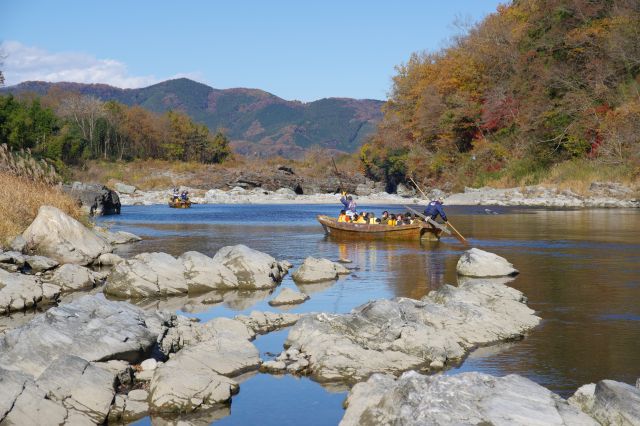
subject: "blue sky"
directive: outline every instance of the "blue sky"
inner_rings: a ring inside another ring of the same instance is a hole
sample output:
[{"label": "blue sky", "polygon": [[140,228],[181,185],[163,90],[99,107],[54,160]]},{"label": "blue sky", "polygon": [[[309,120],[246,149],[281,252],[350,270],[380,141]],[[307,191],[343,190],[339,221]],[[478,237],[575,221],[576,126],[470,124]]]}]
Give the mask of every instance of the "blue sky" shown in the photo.
[{"label": "blue sky", "polygon": [[327,97],[347,97],[385,99],[390,88],[395,66],[407,60],[412,52],[441,49],[458,30],[452,23],[458,19],[475,22],[495,10],[500,1],[491,0],[409,1],[283,1],[153,1],[141,0],[79,1],[59,0],[55,1],[1,0],[0,5],[0,39],[5,57],[3,68],[8,85],[27,80],[101,82],[123,87],[141,87],[170,78],[186,76],[218,88],[243,87],[260,88],[286,99],[309,101]]}]

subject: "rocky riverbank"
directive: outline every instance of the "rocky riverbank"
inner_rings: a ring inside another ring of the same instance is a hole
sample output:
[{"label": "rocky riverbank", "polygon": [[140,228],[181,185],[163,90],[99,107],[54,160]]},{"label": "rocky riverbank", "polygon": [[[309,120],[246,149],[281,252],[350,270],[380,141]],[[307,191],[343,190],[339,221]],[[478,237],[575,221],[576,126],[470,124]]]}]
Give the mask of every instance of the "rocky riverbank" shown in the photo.
[{"label": "rocky riverbank", "polygon": [[[229,402],[239,390],[246,374],[264,373],[308,375],[317,381],[353,385],[342,424],[443,424],[456,423],[531,424],[638,424],[639,391],[628,385],[607,381],[581,387],[569,402],[523,377],[512,375],[500,378],[478,373],[427,376],[419,373],[436,373],[459,363],[476,347],[521,339],[542,320],[528,307],[525,294],[507,285],[519,271],[504,258],[474,248],[462,254],[457,265],[458,286],[445,285],[419,300],[404,298],[372,300],[346,314],[259,312],[228,318],[216,317],[204,323],[175,313],[189,299],[203,306],[233,299],[233,292],[244,292],[241,300],[268,300],[273,307],[305,302],[315,296],[304,288],[335,283],[339,276],[358,272],[330,260],[307,257],[292,273],[293,282],[305,293],[294,292],[288,287],[274,291],[294,265],[242,245],[223,247],[212,257],[191,250],[177,257],[164,253],[143,253],[125,260],[112,253],[113,244],[137,239],[130,234],[88,229],[56,209],[44,206],[33,224],[14,242],[16,250],[0,253],[0,305],[10,308],[6,312],[58,304],[41,313],[9,326],[0,333],[0,423],[43,424],[79,423],[84,424],[127,423],[148,415],[159,421],[194,419],[204,424],[229,414]],[[267,333],[291,326],[282,354],[261,354],[253,342],[256,335]],[[128,298],[130,302],[109,300],[105,296]],[[75,295],[61,303],[61,293]],[[104,270],[92,270],[96,265],[111,265]]]},{"label": "rocky riverbank", "polygon": [[[428,197],[433,198],[442,196],[446,205],[527,206],[579,208],[640,208],[640,197],[636,190],[616,183],[602,183],[594,182],[586,194],[582,195],[568,190],[561,190],[551,187],[535,186],[502,189],[488,188],[466,188],[463,193],[446,194],[442,191],[435,189],[429,191]],[[206,190],[182,187],[190,192],[192,202],[200,204],[334,204],[339,203],[339,195],[334,193],[299,193],[288,187],[283,187],[276,190],[270,190],[260,187],[248,189],[238,186],[227,190],[219,189]],[[353,192],[361,205],[382,204],[392,205],[405,204],[419,204],[429,201],[416,191],[400,185],[397,193],[392,194],[382,191],[373,184],[359,184]],[[142,191],[128,186],[127,192],[119,194],[122,205],[142,205],[165,204],[171,193],[170,189],[155,191]]]}]

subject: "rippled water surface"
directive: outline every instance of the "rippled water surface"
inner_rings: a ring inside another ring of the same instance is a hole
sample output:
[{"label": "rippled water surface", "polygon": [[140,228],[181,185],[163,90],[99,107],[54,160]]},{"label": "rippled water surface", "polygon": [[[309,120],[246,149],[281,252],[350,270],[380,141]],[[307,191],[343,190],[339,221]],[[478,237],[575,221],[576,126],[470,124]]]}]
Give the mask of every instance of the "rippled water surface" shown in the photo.
[{"label": "rippled water surface", "polygon": [[[552,210],[521,208],[449,207],[447,211],[454,225],[477,247],[506,257],[522,272],[510,285],[524,292],[543,322],[522,341],[476,350],[462,365],[447,372],[480,371],[496,375],[521,374],[566,397],[583,384],[606,378],[633,383],[640,374],[640,210]],[[101,219],[114,229],[131,231],[143,237],[143,242],[119,249],[126,255],[147,251],[162,251],[177,255],[190,249],[212,255],[222,246],[242,243],[298,265],[308,256],[352,259],[355,273],[332,284],[299,286],[311,299],[290,312],[321,311],[343,313],[371,299],[401,296],[419,298],[445,283],[456,284],[455,265],[464,248],[450,237],[436,243],[402,242],[344,242],[327,239],[314,217],[318,214],[336,214],[337,206],[196,205],[186,211],[160,206],[123,208],[121,216]],[[342,416],[346,389],[324,387],[306,378],[280,377],[256,373],[242,378],[240,393],[233,398],[231,408],[209,417],[218,424],[298,424],[315,425],[336,424]],[[266,304],[279,290],[273,292],[226,293],[224,303],[203,306],[198,300],[185,297],[146,304],[197,317],[204,321],[219,316],[232,316],[254,310],[279,310]],[[264,360],[281,351],[288,329],[260,337],[255,342]],[[288,276],[280,287],[297,287]],[[380,213],[386,206],[364,208]],[[390,212],[399,211],[400,207],[387,207]]]}]

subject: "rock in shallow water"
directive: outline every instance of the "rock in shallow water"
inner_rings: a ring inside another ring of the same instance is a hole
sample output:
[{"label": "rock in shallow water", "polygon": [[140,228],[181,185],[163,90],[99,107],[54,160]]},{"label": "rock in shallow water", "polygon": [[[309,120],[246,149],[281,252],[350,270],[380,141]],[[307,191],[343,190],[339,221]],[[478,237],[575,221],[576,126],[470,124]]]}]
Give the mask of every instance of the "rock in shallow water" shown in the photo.
[{"label": "rock in shallow water", "polygon": [[257,334],[265,334],[277,330],[288,327],[296,323],[302,315],[290,313],[282,313],[266,312],[252,311],[249,316],[236,316],[235,319],[241,322],[251,329]]},{"label": "rock in shallow water", "polygon": [[233,288],[253,290],[276,287],[287,272],[288,266],[286,262],[279,262],[269,255],[241,245],[224,247],[212,258],[197,252],[186,252],[177,259],[165,253],[143,253],[116,265],[108,279],[105,288],[105,293],[119,298],[139,298],[176,295],[186,293],[195,294],[217,289],[226,289]]},{"label": "rock in shallow water", "polygon": [[45,304],[55,302],[59,296],[61,290],[59,286],[43,282],[39,277],[17,273],[11,273],[4,270],[0,269],[0,314],[3,314],[31,308],[38,304]]},{"label": "rock in shallow water", "polygon": [[611,380],[603,380],[595,384],[588,384],[581,387],[575,393],[569,400],[571,404],[588,414],[604,425],[627,426],[640,425],[640,389],[627,384]]},{"label": "rock in shallow water", "polygon": [[313,283],[327,281],[336,279],[341,275],[347,275],[351,272],[342,265],[331,261],[327,259],[319,259],[311,257],[307,257],[301,266],[292,274],[292,278],[298,283]]},{"label": "rock in shallow water", "polygon": [[309,296],[303,293],[298,292],[289,288],[284,288],[276,297],[268,302],[270,306],[292,305],[299,304],[309,299]]},{"label": "rock in shallow water", "polygon": [[457,264],[457,273],[464,276],[479,277],[491,277],[512,276],[518,274],[518,270],[514,268],[512,264],[502,257],[492,253],[481,250],[476,248],[472,248],[464,253],[459,260]]},{"label": "rock in shallow water", "polygon": [[471,425],[487,424],[500,425],[598,425],[595,421],[569,404],[559,396],[530,380],[517,375],[497,377],[475,372],[452,375],[423,376],[415,372],[409,372],[396,379],[390,376],[376,374],[366,382],[355,385],[346,402],[347,409],[340,426],[377,424],[432,425],[466,424]]},{"label": "rock in shallow water", "polygon": [[312,376],[319,381],[359,381],[376,372],[397,373],[412,369],[425,369],[436,360],[435,367],[460,360],[475,346],[522,337],[526,331],[536,326],[540,320],[524,303],[525,299],[522,293],[501,283],[488,280],[471,280],[457,287],[445,285],[419,301],[405,298],[369,302],[344,315],[327,314],[309,315],[299,320],[289,333],[285,346],[296,349],[310,360],[311,364],[308,368]]}]

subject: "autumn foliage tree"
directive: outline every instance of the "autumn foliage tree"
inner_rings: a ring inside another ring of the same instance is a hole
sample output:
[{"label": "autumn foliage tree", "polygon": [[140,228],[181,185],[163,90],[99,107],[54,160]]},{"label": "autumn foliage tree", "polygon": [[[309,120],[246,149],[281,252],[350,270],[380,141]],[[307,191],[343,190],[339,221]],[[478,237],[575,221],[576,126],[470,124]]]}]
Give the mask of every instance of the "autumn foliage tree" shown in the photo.
[{"label": "autumn foliage tree", "polygon": [[583,158],[607,164],[624,164],[634,173],[640,173],[640,129],[637,124],[640,110],[640,2],[633,0],[615,0],[599,2],[588,0],[518,0],[504,6],[454,40],[450,46],[438,52],[414,54],[407,62],[398,67],[383,119],[376,133],[361,150],[362,165],[369,175],[393,183],[403,181],[410,175],[428,183],[459,185],[482,183],[487,177],[512,176],[516,182],[523,177],[532,182],[554,164],[577,158]]},{"label": "autumn foliage tree", "polygon": [[93,97],[53,90],[42,98],[27,94],[17,98],[11,95],[0,97],[0,143],[6,143],[12,150],[31,149],[34,155],[52,160],[59,168],[69,165],[78,165],[89,159],[118,160],[155,159],[209,163],[220,163],[232,155],[229,141],[221,130],[212,135],[206,126],[194,122],[185,114],[176,110],[158,115],[139,106],[127,106],[114,101],[103,102]]}]

